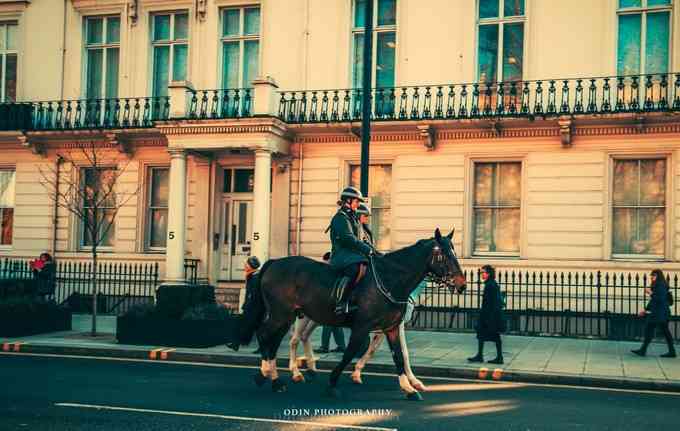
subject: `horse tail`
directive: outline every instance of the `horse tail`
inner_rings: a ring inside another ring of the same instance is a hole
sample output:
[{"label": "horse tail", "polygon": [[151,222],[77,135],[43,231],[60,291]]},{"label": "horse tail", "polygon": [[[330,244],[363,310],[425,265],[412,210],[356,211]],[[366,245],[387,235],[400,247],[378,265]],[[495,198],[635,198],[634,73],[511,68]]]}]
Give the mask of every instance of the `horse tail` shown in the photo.
[{"label": "horse tail", "polygon": [[272,260],[268,260],[262,267],[257,275],[256,283],[251,293],[251,297],[248,305],[244,307],[240,331],[240,344],[245,345],[249,344],[253,336],[264,320],[266,313],[266,308],[265,299],[262,290],[262,278],[265,272],[272,262]]}]

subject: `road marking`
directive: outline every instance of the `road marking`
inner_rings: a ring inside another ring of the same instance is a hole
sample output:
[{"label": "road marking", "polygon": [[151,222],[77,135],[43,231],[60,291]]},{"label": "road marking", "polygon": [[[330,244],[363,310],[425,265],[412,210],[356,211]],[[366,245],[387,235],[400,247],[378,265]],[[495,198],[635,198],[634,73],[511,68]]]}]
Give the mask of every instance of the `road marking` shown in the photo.
[{"label": "road marking", "polygon": [[[104,357],[81,355],[54,354],[46,353],[24,353],[0,352],[0,356],[18,356],[51,357],[71,359],[101,360],[105,361],[134,362],[174,365],[186,365],[207,367],[226,368],[255,369],[259,370],[261,366],[195,362],[187,361],[171,360],[160,362],[146,359],[130,358]],[[585,386],[550,384],[546,383],[533,383],[517,381],[512,381],[512,383],[522,384],[524,386],[533,386],[553,388],[569,388],[579,390],[586,390],[620,392],[637,394],[641,393],[646,394],[680,396],[680,392],[676,392],[656,390],[647,390],[616,388]],[[503,385],[503,382],[488,381],[481,382],[477,379],[454,377],[424,376],[423,379],[440,381],[469,382],[476,384],[486,384],[491,385],[498,384]],[[362,371],[362,375],[370,375],[382,377],[394,377],[394,374],[371,371]],[[317,369],[317,372],[326,373],[332,372],[332,370],[321,369]],[[347,370],[343,373],[350,374],[352,370]],[[278,367],[283,369],[286,367]]]},{"label": "road marking", "polygon": [[162,350],[164,349],[160,348],[156,348],[158,349],[154,349],[149,352],[149,357],[151,360],[155,360],[157,357],[157,353]]},{"label": "road marking", "polygon": [[167,360],[168,358],[168,353],[177,350],[175,349],[166,349],[162,351],[161,351],[160,355],[160,359],[163,360]]},{"label": "road marking", "polygon": [[74,403],[55,403],[55,406],[63,407],[84,408],[100,410],[123,411],[129,412],[161,414],[179,416],[202,417],[231,420],[247,421],[271,423],[286,424],[292,424],[330,428],[369,430],[382,431],[399,431],[395,428],[391,428],[364,426],[341,424],[306,421],[300,421],[277,419],[273,419],[249,417],[225,415],[200,413],[146,409],[97,405],[82,404]]},{"label": "road marking", "polygon": [[20,350],[20,346],[27,343],[21,342],[6,342],[2,344],[2,350],[6,352],[14,351],[15,352],[19,352]]}]

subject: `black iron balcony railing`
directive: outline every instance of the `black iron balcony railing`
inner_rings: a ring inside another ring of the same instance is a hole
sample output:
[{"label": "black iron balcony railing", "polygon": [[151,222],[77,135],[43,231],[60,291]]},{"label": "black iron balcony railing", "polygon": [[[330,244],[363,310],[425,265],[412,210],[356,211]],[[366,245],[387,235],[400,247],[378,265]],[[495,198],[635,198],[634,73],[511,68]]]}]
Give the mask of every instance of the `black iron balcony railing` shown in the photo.
[{"label": "black iron balcony railing", "polygon": [[99,99],[86,99],[3,104],[2,108],[11,114],[11,121],[3,125],[4,130],[58,130],[81,129],[106,129],[152,127],[155,121],[168,119],[170,108],[170,97],[156,97],[117,98]]},{"label": "black iron balcony railing", "polygon": [[244,88],[240,89],[225,89],[203,90],[190,91],[190,97],[188,111],[188,118],[195,119],[212,119],[249,117],[251,113],[253,98],[253,90],[249,88]]},{"label": "black iron balcony railing", "polygon": [[[478,118],[536,116],[545,117],[565,115],[600,114],[635,112],[680,111],[680,73],[524,81],[376,88],[371,93],[372,119],[377,120],[469,119]],[[361,89],[338,89],[332,90],[289,91],[280,92],[279,118],[289,123],[340,122],[361,120]]]}]

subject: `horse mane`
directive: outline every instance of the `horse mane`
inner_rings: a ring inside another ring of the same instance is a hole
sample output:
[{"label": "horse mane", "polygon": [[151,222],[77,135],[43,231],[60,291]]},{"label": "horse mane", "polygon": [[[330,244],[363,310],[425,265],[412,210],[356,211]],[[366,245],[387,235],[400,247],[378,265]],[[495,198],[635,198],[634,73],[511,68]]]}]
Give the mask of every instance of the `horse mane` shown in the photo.
[{"label": "horse mane", "polygon": [[377,270],[386,287],[391,290],[402,284],[405,274],[413,273],[413,259],[423,247],[427,243],[433,240],[432,238],[419,240],[414,244],[402,248],[385,254],[382,258],[375,259],[376,270]]},{"label": "horse mane", "polygon": [[432,240],[432,238],[427,239],[419,239],[416,243],[399,249],[392,252],[386,253],[384,257],[396,260],[403,260],[404,256],[409,257],[412,253],[414,249],[419,248],[424,244],[422,243],[428,242]]}]

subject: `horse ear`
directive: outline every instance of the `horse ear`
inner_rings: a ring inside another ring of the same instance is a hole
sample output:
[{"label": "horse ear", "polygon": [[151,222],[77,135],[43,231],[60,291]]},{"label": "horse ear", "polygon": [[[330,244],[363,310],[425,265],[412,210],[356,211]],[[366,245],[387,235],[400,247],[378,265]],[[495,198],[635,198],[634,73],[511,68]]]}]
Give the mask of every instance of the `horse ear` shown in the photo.
[{"label": "horse ear", "polygon": [[447,236],[450,240],[452,239],[455,231],[455,226],[452,230]]},{"label": "horse ear", "polygon": [[435,233],[435,239],[438,241],[440,241],[442,237],[441,233],[439,229],[440,228],[436,228]]}]

